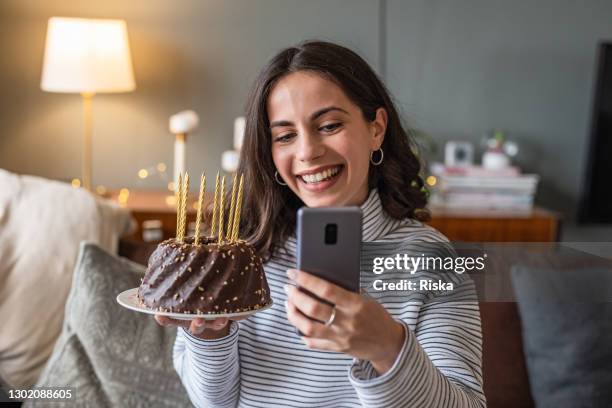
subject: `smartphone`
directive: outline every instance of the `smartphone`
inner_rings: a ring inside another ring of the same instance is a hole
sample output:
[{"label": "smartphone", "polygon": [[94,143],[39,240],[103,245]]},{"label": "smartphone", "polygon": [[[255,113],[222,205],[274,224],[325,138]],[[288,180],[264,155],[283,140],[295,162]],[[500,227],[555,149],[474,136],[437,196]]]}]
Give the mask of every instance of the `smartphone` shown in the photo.
[{"label": "smartphone", "polygon": [[362,214],[359,207],[336,207],[314,208],[302,207],[297,214],[297,268],[310,273],[353,292],[360,292],[360,260],[362,229]]}]

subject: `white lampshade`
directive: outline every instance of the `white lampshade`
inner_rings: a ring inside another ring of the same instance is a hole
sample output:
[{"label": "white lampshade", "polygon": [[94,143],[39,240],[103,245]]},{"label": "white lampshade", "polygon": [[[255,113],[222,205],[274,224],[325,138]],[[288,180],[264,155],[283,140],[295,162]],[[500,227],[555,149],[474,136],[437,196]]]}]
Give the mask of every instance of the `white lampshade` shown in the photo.
[{"label": "white lampshade", "polygon": [[189,133],[196,129],[199,123],[199,119],[198,114],[191,110],[185,110],[171,116],[169,120],[169,129],[172,134],[182,134]]},{"label": "white lampshade", "polygon": [[126,92],[134,90],[135,85],[128,41],[126,25],[123,20],[111,20],[51,17],[49,20],[46,41],[41,88],[48,92],[87,93]]}]

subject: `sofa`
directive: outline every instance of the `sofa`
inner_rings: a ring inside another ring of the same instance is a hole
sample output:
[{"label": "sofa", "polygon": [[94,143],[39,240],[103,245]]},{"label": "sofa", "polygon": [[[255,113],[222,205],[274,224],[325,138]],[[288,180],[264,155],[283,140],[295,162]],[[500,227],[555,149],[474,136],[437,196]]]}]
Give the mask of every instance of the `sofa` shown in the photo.
[{"label": "sofa", "polygon": [[108,201],[100,199],[87,191],[73,188],[70,184],[27,175],[20,175],[0,169],[0,313],[2,317],[0,331],[0,381],[13,387],[28,388],[35,384],[51,353],[62,328],[66,300],[70,289],[80,242],[84,240],[95,243],[110,253],[117,253],[119,237],[131,231],[134,227],[128,211]]}]

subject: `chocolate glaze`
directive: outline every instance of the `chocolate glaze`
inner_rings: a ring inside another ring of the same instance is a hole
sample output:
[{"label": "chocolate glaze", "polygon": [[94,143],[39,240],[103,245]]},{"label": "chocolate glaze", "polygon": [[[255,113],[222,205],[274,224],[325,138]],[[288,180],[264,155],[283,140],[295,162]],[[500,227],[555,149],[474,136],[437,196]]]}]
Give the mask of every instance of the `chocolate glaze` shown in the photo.
[{"label": "chocolate glaze", "polygon": [[138,290],[138,298],[147,308],[168,312],[181,313],[216,314],[241,312],[259,309],[270,303],[270,291],[266,280],[261,258],[257,256],[253,247],[245,241],[218,244],[215,238],[202,237],[198,245],[194,245],[194,238],[190,237],[179,243],[176,239],[170,239],[160,243],[149,259],[146,274]]}]

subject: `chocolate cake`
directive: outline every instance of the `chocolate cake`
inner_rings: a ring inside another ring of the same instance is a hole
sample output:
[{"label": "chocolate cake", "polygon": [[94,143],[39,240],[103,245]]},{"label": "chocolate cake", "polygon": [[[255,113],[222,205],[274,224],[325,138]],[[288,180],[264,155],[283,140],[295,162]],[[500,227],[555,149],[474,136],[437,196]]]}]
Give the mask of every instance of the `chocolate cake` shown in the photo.
[{"label": "chocolate cake", "polygon": [[194,244],[194,237],[187,237],[182,240],[170,239],[160,243],[149,259],[147,271],[138,291],[138,296],[142,304],[151,309],[166,312],[198,314],[219,314],[243,312],[260,309],[271,302],[269,287],[266,280],[261,259],[250,244],[242,240],[218,243],[217,239],[201,237],[198,244]]}]

